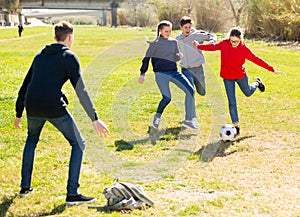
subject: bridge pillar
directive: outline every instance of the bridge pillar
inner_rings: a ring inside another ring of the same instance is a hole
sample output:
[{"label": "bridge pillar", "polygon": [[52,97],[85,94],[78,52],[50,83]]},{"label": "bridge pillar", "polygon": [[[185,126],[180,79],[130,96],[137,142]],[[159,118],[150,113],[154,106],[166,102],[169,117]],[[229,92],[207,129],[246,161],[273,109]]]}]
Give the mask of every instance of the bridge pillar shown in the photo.
[{"label": "bridge pillar", "polygon": [[111,27],[117,27],[117,9],[119,5],[114,1],[113,1],[110,6],[111,6]]},{"label": "bridge pillar", "polygon": [[105,10],[102,10],[102,21],[101,25],[106,26],[107,24],[107,10],[103,9]]}]

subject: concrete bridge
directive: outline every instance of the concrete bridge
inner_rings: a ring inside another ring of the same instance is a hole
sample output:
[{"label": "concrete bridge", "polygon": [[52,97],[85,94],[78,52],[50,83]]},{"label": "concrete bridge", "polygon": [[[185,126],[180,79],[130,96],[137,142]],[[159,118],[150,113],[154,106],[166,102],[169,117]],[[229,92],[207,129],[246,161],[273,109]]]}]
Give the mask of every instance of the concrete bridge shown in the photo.
[{"label": "concrete bridge", "polygon": [[106,10],[111,8],[118,7],[118,3],[122,2],[124,0],[20,0],[20,6],[25,9],[70,9],[97,10],[101,10],[105,9]]},{"label": "concrete bridge", "polygon": [[62,9],[60,12],[51,13],[51,10],[47,13],[43,12],[39,13],[31,13],[21,14],[25,19],[34,17],[38,18],[47,17],[63,16],[74,15],[90,15],[99,17],[99,25],[107,25],[107,18],[110,17],[110,23],[112,27],[117,27],[117,8],[119,7],[119,3],[124,0],[20,0],[20,8],[25,9]]}]

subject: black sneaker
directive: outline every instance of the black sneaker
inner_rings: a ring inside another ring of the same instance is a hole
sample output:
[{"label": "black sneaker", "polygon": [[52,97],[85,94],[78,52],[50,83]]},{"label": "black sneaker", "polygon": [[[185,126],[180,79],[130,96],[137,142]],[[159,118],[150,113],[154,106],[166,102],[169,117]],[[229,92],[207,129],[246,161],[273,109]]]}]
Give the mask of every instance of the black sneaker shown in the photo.
[{"label": "black sneaker", "polygon": [[265,86],[262,81],[258,76],[255,81],[258,83],[258,87],[261,92],[264,92],[265,90]]},{"label": "black sneaker", "polygon": [[80,194],[79,195],[69,196],[67,196],[66,201],[66,205],[77,205],[85,203],[89,203],[96,200],[96,199],[92,197],[88,197]]},{"label": "black sneaker", "polygon": [[240,133],[240,127],[239,126],[235,126],[236,132],[237,132],[235,136],[235,137],[239,135]]},{"label": "black sneaker", "polygon": [[20,193],[19,191],[19,196],[22,197],[26,196],[27,195],[32,192],[33,192],[33,188],[21,188]]}]

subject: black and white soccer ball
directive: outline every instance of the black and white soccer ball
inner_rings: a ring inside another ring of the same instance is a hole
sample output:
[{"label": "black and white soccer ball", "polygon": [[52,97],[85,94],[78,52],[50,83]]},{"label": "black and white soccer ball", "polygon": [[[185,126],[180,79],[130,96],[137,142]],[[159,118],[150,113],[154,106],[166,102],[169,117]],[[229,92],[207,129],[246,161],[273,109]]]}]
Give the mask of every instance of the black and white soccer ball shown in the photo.
[{"label": "black and white soccer ball", "polygon": [[226,124],[222,126],[220,130],[220,136],[222,140],[226,142],[233,141],[233,140],[235,137],[236,136],[237,132],[236,128],[232,125],[228,124]]}]

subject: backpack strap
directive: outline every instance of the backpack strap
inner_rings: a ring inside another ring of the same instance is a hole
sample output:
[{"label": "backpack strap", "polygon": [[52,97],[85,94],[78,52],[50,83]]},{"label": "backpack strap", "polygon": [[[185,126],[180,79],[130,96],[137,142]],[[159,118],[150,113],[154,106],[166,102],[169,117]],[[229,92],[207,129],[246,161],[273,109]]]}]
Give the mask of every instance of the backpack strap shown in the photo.
[{"label": "backpack strap", "polygon": [[153,206],[154,204],[154,202],[147,196],[142,187],[138,185],[134,185],[130,183],[124,182],[117,182],[121,185],[126,189],[126,192],[129,192],[132,197],[139,200],[143,202],[147,205],[149,206]]},{"label": "backpack strap", "polygon": [[120,196],[118,197],[122,197],[128,199],[131,197],[132,197],[132,195],[130,191],[120,183],[119,182],[115,182],[114,187],[113,185],[112,190],[114,194]]}]

